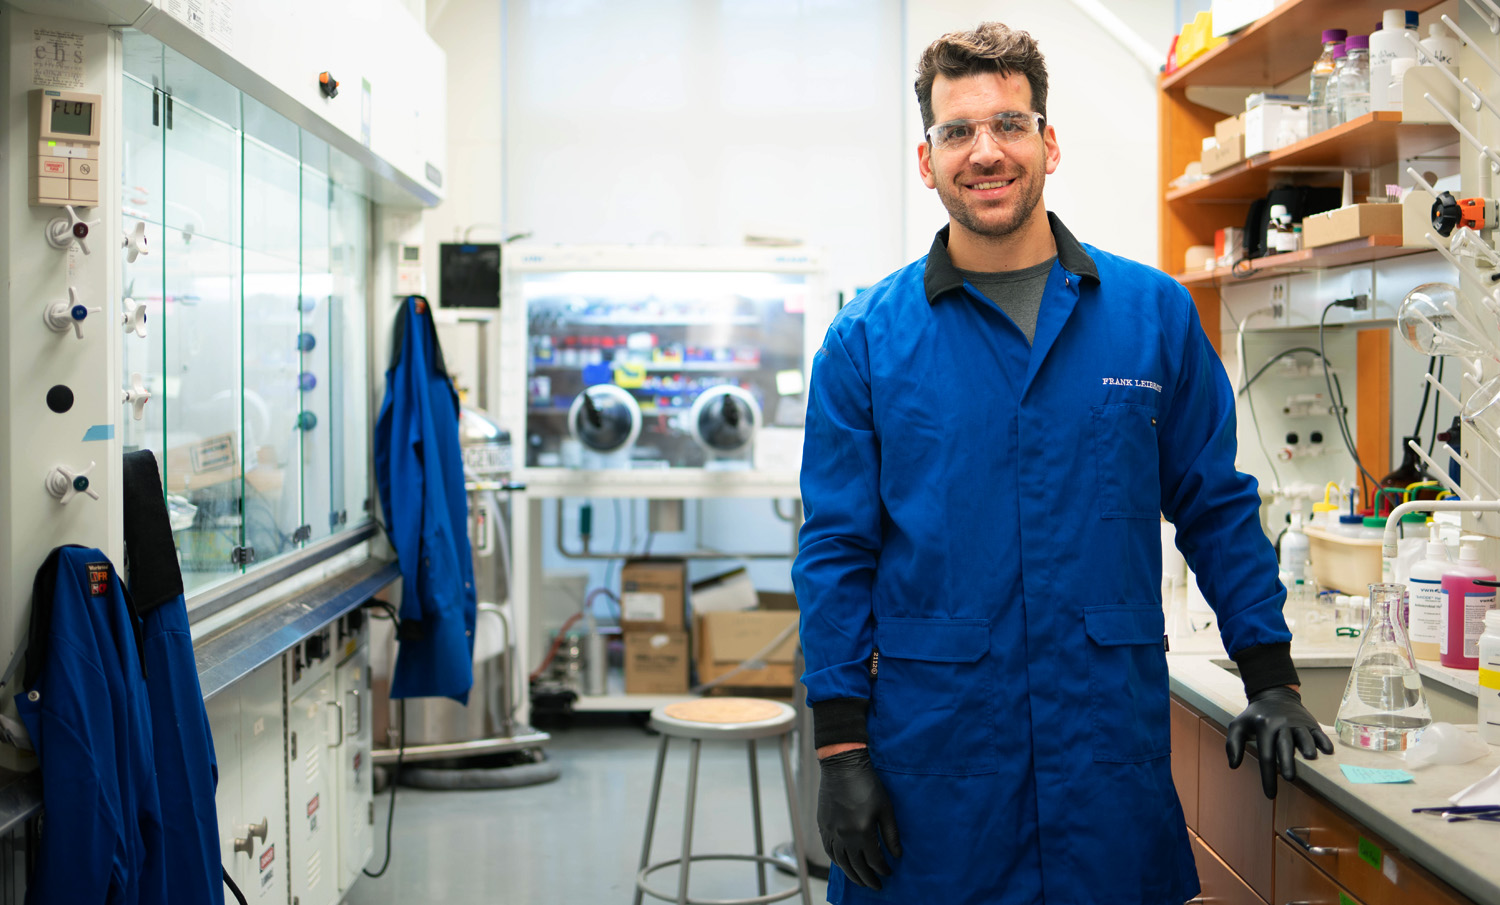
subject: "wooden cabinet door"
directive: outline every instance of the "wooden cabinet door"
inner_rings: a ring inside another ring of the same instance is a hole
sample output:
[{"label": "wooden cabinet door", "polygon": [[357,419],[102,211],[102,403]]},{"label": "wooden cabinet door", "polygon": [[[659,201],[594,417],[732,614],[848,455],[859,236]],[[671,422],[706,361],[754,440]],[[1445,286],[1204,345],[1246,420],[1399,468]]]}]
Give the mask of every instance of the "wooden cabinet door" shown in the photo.
[{"label": "wooden cabinet door", "polygon": [[1173,698],[1170,711],[1171,753],[1171,769],[1175,787],[1189,828],[1196,830],[1198,825],[1198,785],[1199,715]]},{"label": "wooden cabinet door", "polygon": [[[1197,832],[1208,846],[1264,900],[1272,896],[1272,873],[1273,807],[1262,791],[1258,759],[1248,750],[1239,768],[1231,771],[1226,758],[1226,735],[1207,720],[1199,720],[1199,731]],[[1280,788],[1285,792],[1291,785],[1283,782]]]},{"label": "wooden cabinet door", "polygon": [[1202,892],[1194,902],[1211,903],[1218,905],[1266,905],[1266,901],[1253,890],[1195,834],[1189,833]]},{"label": "wooden cabinet door", "polygon": [[1320,797],[1298,784],[1282,783],[1275,806],[1275,827],[1279,838],[1367,905],[1465,905],[1470,901],[1394,850],[1385,842]]},{"label": "wooden cabinet door", "polygon": [[1300,850],[1296,850],[1284,840],[1276,840],[1275,845],[1275,870],[1273,903],[1281,903],[1301,905],[1364,905],[1359,900],[1344,890],[1331,878],[1316,867]]}]

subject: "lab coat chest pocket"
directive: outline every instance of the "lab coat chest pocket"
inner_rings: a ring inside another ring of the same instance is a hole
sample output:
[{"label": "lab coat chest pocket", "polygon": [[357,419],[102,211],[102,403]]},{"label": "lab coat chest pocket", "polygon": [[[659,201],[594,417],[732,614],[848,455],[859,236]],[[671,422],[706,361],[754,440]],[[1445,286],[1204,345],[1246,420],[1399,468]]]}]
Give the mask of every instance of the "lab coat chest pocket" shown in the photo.
[{"label": "lab coat chest pocket", "polygon": [[1088,645],[1090,697],[1093,723],[1093,760],[1097,762],[1131,763],[1166,756],[1170,751],[1169,695],[1164,642],[1164,616],[1161,606],[1153,602],[1148,605],[1122,605],[1085,608],[1084,614]]},{"label": "lab coat chest pocket", "polygon": [[885,618],[877,620],[876,645],[879,655],[868,720],[872,759],[880,769],[917,774],[969,775],[996,771],[993,680],[986,659],[990,643],[989,619]]},{"label": "lab coat chest pocket", "polygon": [[1160,490],[1157,410],[1152,406],[1134,403],[1112,403],[1092,407],[1092,422],[1100,515],[1104,518],[1141,518],[1158,519],[1160,515]]}]

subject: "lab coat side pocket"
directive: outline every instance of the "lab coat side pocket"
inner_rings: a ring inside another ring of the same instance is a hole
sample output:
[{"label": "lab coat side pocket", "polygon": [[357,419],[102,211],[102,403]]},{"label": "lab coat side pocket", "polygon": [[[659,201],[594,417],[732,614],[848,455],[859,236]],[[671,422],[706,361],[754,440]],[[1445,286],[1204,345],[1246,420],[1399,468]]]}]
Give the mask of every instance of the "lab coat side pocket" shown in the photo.
[{"label": "lab coat side pocket", "polygon": [[1169,696],[1162,607],[1154,602],[1149,605],[1120,605],[1085,608],[1084,616],[1088,645],[1090,695],[1093,726],[1094,762],[1131,763],[1163,757],[1170,753]]},{"label": "lab coat side pocket", "polygon": [[1091,407],[1099,511],[1102,518],[1140,518],[1159,519],[1161,504],[1157,423],[1159,414],[1153,406],[1134,403],[1113,403]]},{"label": "lab coat side pocket", "polygon": [[879,652],[879,671],[874,681],[868,722],[872,760],[879,769],[905,773],[935,775],[970,775],[995,772],[997,766],[994,709],[994,681],[987,658],[990,644],[990,621],[986,619],[905,618],[890,617],[877,619],[876,646]]}]

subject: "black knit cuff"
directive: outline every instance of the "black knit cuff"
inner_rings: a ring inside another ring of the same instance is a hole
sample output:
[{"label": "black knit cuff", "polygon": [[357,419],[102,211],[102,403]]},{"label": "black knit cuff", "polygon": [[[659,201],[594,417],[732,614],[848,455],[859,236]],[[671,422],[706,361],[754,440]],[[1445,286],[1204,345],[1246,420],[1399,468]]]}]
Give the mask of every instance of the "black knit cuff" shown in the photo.
[{"label": "black knit cuff", "polygon": [[824,701],[811,704],[814,728],[814,748],[842,743],[859,743],[868,744],[866,717],[869,701],[863,698],[843,698]]},{"label": "black knit cuff", "polygon": [[1234,659],[1239,669],[1247,698],[1267,688],[1285,685],[1299,685],[1299,678],[1290,654],[1290,641],[1248,647],[1235,654]]}]

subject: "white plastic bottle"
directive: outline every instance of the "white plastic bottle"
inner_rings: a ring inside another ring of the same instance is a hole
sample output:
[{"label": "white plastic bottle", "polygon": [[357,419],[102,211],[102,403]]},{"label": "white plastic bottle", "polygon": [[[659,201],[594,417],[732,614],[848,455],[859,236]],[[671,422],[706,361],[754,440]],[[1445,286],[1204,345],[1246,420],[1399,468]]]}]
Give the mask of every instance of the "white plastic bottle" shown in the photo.
[{"label": "white plastic bottle", "polygon": [[1490,745],[1500,746],[1500,610],[1492,610],[1485,614],[1485,629],[1479,640],[1478,703],[1478,729],[1480,737]]},{"label": "white plastic bottle", "polygon": [[1418,50],[1414,44],[1421,36],[1416,31],[1407,29],[1408,11],[1399,9],[1386,9],[1382,15],[1382,28],[1368,36],[1370,110],[1396,109],[1388,105],[1387,88],[1391,80],[1391,63],[1400,58],[1415,58]]},{"label": "white plastic bottle", "polygon": [[1302,532],[1303,518],[1301,512],[1293,512],[1291,516],[1291,524],[1281,539],[1280,556],[1280,570],[1288,591],[1287,606],[1299,606],[1307,603],[1306,565],[1308,560],[1310,544],[1306,534]]},{"label": "white plastic bottle", "polygon": [[1429,35],[1421,41],[1421,51],[1418,55],[1419,64],[1430,65],[1433,60],[1446,65],[1458,75],[1460,43],[1443,22],[1434,22],[1429,25]]},{"label": "white plastic bottle", "polygon": [[1268,236],[1268,244],[1271,250],[1278,253],[1296,252],[1298,239],[1291,220],[1290,214],[1284,205],[1273,205],[1269,211],[1270,232]]},{"label": "white plastic bottle", "polygon": [[1439,660],[1443,626],[1443,598],[1441,582],[1444,573],[1452,568],[1445,545],[1435,537],[1426,544],[1425,558],[1413,564],[1407,582],[1409,590],[1409,613],[1407,629],[1414,656],[1419,659],[1434,661]]}]

